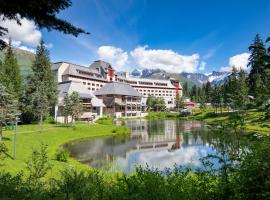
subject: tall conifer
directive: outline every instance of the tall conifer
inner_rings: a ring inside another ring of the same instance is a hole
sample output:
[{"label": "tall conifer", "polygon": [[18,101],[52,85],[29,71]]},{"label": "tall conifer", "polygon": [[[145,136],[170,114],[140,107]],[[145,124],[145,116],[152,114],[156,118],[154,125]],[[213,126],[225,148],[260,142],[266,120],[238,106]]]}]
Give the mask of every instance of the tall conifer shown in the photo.
[{"label": "tall conifer", "polygon": [[41,125],[42,125],[44,118],[48,115],[50,110],[55,104],[57,100],[57,85],[55,81],[53,73],[51,69],[51,65],[48,51],[45,46],[43,41],[41,41],[40,45],[37,47],[35,59],[33,63],[32,70],[33,72],[29,79],[29,82],[27,90],[27,95],[29,99],[29,105],[30,110],[34,115],[38,117]]}]

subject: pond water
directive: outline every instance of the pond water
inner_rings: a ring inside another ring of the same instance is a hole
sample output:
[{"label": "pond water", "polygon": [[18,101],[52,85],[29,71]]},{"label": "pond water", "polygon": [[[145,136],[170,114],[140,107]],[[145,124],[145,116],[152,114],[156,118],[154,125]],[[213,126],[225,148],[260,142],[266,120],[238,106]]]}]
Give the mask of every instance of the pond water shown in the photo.
[{"label": "pond water", "polygon": [[[131,129],[131,133],[129,137],[110,137],[100,138],[83,141],[78,141],[69,143],[64,146],[66,148],[70,151],[71,156],[83,163],[87,164],[92,167],[112,172],[121,171],[127,173],[127,174],[133,171],[138,166],[156,168],[160,170],[181,166],[195,168],[199,168],[203,167],[200,159],[210,154],[213,155],[219,155],[219,150],[215,144],[219,144],[219,139],[210,134],[207,126],[197,121],[175,120],[153,120],[149,121],[144,119],[138,119],[134,120],[129,120],[125,121],[125,125]],[[215,167],[219,166],[218,161],[213,161]]]}]

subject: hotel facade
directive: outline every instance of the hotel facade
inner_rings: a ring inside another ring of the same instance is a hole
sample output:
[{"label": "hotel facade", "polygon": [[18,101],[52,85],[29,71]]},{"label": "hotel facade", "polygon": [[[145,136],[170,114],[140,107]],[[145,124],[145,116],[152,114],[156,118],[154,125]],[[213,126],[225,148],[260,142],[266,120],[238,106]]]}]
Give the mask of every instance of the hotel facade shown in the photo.
[{"label": "hotel facade", "polygon": [[141,105],[140,107],[142,110],[146,108],[146,104],[147,98],[151,95],[156,97],[160,97],[164,99],[167,109],[173,109],[175,106],[175,99],[177,95],[182,96],[182,88],[181,84],[177,81],[173,79],[163,80],[151,79],[132,77],[127,73],[117,73],[113,68],[110,63],[103,61],[99,60],[94,62],[88,67],[79,65],[66,62],[58,62],[53,64],[52,69],[54,73],[56,80],[59,85],[69,82],[79,82],[90,92],[88,93],[94,94],[104,86],[105,84],[113,82],[121,83],[129,85],[137,91],[141,96]]}]

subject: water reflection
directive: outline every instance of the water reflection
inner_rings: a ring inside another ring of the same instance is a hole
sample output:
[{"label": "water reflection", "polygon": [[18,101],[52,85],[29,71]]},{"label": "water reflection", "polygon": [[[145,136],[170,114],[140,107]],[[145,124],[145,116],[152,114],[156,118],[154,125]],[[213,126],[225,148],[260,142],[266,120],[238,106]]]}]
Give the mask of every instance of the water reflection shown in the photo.
[{"label": "water reflection", "polygon": [[201,165],[200,158],[207,156],[209,154],[215,154],[217,153],[214,147],[208,142],[207,129],[204,125],[197,121],[165,120],[160,120],[150,121],[142,119],[140,120],[129,120],[125,122],[127,127],[131,128],[132,132],[129,138],[101,138],[94,140],[75,142],[70,143],[65,146],[70,150],[72,156],[81,162],[96,168],[100,168],[111,171],[116,171],[120,170],[129,173],[138,165],[145,166],[147,165],[152,168],[157,168],[161,170],[179,165],[193,167],[200,167]]}]

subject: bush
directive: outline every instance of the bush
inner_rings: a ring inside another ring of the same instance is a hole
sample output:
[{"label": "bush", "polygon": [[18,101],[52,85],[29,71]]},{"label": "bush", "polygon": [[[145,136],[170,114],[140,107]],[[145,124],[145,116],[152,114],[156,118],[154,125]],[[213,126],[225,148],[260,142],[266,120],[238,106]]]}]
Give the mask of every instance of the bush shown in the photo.
[{"label": "bush", "polygon": [[8,149],[4,143],[0,143],[0,159],[4,159],[5,158],[8,151]]},{"label": "bush", "polygon": [[56,154],[56,160],[62,162],[67,162],[67,161],[69,157],[69,151],[65,149],[63,150],[59,150]]},{"label": "bush", "polygon": [[131,131],[128,127],[124,126],[117,126],[119,127],[115,127],[112,131],[112,133],[115,133],[117,135],[129,135]]},{"label": "bush", "polygon": [[96,122],[96,123],[104,125],[113,125],[113,118],[111,117],[101,117],[103,118],[99,118]]},{"label": "bush", "polygon": [[175,118],[179,117],[179,113],[163,112],[149,112],[147,116],[145,117],[148,119],[154,120],[157,119],[168,119]]},{"label": "bush", "polygon": [[54,124],[56,123],[54,117],[52,116],[48,116],[45,121],[45,123]]}]

